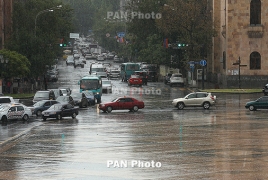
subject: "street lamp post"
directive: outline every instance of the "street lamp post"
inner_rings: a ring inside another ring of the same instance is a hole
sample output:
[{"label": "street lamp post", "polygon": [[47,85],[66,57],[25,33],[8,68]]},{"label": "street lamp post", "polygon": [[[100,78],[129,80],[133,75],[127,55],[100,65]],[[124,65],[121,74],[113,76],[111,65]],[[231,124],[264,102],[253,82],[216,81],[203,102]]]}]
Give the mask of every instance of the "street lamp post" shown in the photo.
[{"label": "street lamp post", "polygon": [[248,66],[246,65],[241,65],[240,55],[239,58],[235,63],[232,64],[234,65],[238,65],[238,82],[239,90],[241,88],[241,84],[240,75],[240,68],[243,67]]},{"label": "street lamp post", "polygon": [[35,38],[36,36],[37,22],[37,20],[38,16],[44,13],[48,12],[52,12],[56,9],[59,9],[63,6],[61,5],[54,7],[40,11],[41,12],[38,12],[35,18],[35,30],[34,28],[35,34]]}]

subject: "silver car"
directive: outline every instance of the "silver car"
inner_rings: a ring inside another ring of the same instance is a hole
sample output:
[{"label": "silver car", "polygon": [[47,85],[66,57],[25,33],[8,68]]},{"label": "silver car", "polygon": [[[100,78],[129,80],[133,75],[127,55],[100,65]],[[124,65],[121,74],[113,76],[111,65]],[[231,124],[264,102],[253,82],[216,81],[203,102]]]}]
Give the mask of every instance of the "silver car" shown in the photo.
[{"label": "silver car", "polygon": [[29,119],[31,116],[32,118],[32,113],[31,109],[24,105],[19,103],[14,103],[16,104],[7,104],[0,107],[0,120],[3,122],[8,122],[6,121],[11,120],[22,119],[24,121],[30,120]]},{"label": "silver car", "polygon": [[210,93],[206,92],[193,92],[195,93],[191,93],[182,98],[180,98],[174,99],[172,103],[173,105],[174,106],[181,110],[185,107],[202,107],[205,109],[209,109],[211,105],[212,106],[215,105],[216,100],[216,96],[214,96]]},{"label": "silver car", "polygon": [[171,75],[170,80],[170,86],[172,86],[176,84],[183,86],[184,86],[184,79],[182,75],[183,74],[177,73],[175,73]]}]

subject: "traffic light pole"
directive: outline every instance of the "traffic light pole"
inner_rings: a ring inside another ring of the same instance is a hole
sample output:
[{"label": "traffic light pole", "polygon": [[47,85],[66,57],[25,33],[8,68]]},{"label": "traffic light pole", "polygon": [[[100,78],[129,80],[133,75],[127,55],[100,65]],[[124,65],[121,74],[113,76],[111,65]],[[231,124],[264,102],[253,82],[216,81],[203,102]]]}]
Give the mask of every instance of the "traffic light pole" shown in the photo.
[{"label": "traffic light pole", "polygon": [[240,74],[240,70],[241,66],[248,66],[246,65],[241,65],[240,55],[239,58],[237,62],[233,63],[233,65],[238,65],[238,85],[240,90],[241,88],[241,83]]}]

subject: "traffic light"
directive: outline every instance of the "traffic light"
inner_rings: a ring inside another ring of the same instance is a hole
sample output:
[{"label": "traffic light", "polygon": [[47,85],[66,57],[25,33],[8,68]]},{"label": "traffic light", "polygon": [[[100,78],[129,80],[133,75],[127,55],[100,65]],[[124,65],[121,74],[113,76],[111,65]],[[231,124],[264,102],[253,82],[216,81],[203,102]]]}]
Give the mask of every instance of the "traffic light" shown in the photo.
[{"label": "traffic light", "polygon": [[184,47],[188,45],[183,43],[178,43],[178,47],[181,48],[179,47]]},{"label": "traffic light", "polygon": [[66,44],[62,44],[61,42],[60,47],[66,47],[68,45]]}]

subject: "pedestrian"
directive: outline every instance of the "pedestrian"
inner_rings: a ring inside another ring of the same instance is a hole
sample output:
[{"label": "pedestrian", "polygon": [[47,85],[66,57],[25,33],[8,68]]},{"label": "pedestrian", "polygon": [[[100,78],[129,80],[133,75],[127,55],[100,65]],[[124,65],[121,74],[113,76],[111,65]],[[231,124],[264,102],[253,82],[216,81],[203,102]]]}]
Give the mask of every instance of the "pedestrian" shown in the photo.
[{"label": "pedestrian", "polygon": [[7,84],[7,91],[10,95],[11,87],[11,83],[8,79]]}]

